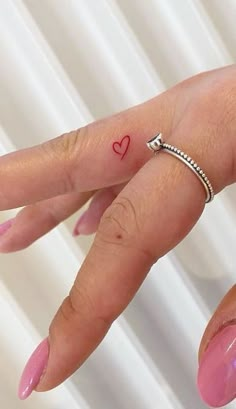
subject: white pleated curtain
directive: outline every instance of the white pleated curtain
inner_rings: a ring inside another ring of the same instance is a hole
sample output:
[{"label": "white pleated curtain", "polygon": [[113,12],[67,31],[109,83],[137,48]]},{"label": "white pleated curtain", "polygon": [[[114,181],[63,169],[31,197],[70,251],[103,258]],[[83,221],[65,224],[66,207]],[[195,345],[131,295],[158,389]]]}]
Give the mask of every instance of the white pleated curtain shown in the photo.
[{"label": "white pleated curtain", "polygon": [[[56,229],[22,252],[0,256],[0,309],[1,325],[0,408],[89,409],[203,409],[195,384],[198,345],[207,320],[220,299],[235,280],[236,260],[235,244],[236,232],[235,187],[231,186],[217,196],[212,204],[206,206],[203,216],[187,238],[154,266],[133,301],[112,327],[104,341],[81,368],[61,386],[45,394],[33,394],[27,401],[21,402],[16,395],[20,375],[26,361],[35,347],[47,334],[48,327],[59,305],[70,289],[80,265],[92,240],[81,237],[75,240],[71,235],[72,227],[78,215],[72,217]],[[201,71],[233,63],[236,56],[236,0],[230,0],[28,0],[0,0],[0,154],[40,143],[82,125],[139,103],[154,96],[174,84]],[[15,210],[1,212],[1,222],[15,214]]]}]

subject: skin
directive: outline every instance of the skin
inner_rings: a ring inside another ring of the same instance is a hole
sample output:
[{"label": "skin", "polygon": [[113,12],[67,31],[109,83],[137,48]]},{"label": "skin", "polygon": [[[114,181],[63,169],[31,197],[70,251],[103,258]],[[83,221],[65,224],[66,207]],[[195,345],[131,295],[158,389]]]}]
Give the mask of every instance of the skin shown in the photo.
[{"label": "skin", "polygon": [[[0,251],[5,253],[21,250],[49,231],[81,207],[89,198],[93,197],[88,213],[87,233],[96,232],[95,240],[77,276],[72,289],[58,310],[49,328],[50,355],[46,372],[36,390],[41,391],[49,390],[60,384],[77,370],[103,339],[113,322],[122,312],[132,299],[155,262],[179,243],[189,232],[202,214],[205,204],[205,192],[199,180],[187,166],[172,156],[164,152],[154,156],[145,143],[156,134],[162,132],[164,140],[184,151],[195,160],[207,175],[216,194],[236,180],[235,162],[236,158],[236,64],[227,67],[203,73],[186,80],[147,102],[34,147],[11,153],[0,158],[0,210],[25,206],[17,215],[12,226],[0,239]],[[209,341],[225,320],[230,321],[236,316],[236,290],[234,286],[214,315],[203,337],[199,352],[199,360]],[[117,152],[122,139],[127,135],[131,138],[125,154]]]}]

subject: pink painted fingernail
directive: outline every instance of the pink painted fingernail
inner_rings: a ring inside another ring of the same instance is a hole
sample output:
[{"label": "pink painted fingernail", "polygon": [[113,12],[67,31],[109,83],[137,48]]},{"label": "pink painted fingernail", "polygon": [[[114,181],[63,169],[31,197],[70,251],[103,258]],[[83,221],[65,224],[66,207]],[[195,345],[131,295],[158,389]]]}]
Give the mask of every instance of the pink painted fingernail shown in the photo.
[{"label": "pink painted fingernail", "polygon": [[0,235],[3,235],[12,225],[14,218],[12,218],[1,224],[0,225]]},{"label": "pink painted fingernail", "polygon": [[78,236],[80,234],[88,234],[88,227],[89,217],[87,209],[81,216],[77,222],[75,227],[73,231],[73,236]]},{"label": "pink painted fingernail", "polygon": [[198,389],[204,402],[213,407],[220,407],[232,401],[236,396],[236,325],[229,325],[221,330],[210,342],[201,360],[198,372]]},{"label": "pink painted fingernail", "polygon": [[18,396],[22,401],[30,396],[32,392],[39,383],[40,379],[44,373],[48,362],[49,352],[49,348],[48,337],[42,341],[33,353],[26,365],[26,366],[22,374],[19,386],[18,392]]}]

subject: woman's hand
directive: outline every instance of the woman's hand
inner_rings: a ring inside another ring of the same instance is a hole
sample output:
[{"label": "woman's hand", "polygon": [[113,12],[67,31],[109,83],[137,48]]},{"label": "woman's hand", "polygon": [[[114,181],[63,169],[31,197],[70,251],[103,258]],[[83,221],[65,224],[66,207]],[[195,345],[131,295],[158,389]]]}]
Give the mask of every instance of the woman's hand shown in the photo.
[{"label": "woman's hand", "polygon": [[[62,303],[49,328],[49,337],[38,347],[23,374],[19,391],[20,398],[25,399],[33,390],[44,391],[54,388],[76,371],[103,339],[115,319],[121,314],[133,297],[145,278],[152,265],[184,238],[194,225],[203,211],[205,202],[205,192],[199,180],[187,166],[177,159],[163,152],[155,156],[146,148],[146,141],[161,131],[165,141],[176,146],[193,158],[206,173],[216,193],[236,180],[235,160],[236,156],[236,65],[200,74],[181,83],[158,96],[140,105],[49,141],[38,146],[5,155],[0,160],[1,189],[0,194],[0,210],[25,206],[12,221],[3,227],[0,242],[0,252],[9,252],[23,249],[76,211],[93,195],[93,200],[84,220],[74,231],[90,233],[97,230],[93,245],[80,270],[68,297]],[[210,330],[203,344],[204,348],[214,332]]]}]

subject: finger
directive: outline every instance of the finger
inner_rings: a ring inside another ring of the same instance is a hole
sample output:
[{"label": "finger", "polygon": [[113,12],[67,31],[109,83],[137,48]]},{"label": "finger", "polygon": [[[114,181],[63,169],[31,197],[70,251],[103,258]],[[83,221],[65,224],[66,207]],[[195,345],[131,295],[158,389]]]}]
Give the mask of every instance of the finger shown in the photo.
[{"label": "finger", "polygon": [[[90,205],[92,212],[92,221],[95,231],[101,217],[99,211],[102,215],[102,208],[100,202],[104,205],[108,197],[113,199],[107,203],[106,208],[117,195],[124,185],[124,184],[104,189],[100,193],[99,189],[94,195],[94,191],[90,192],[78,192],[58,196],[53,198],[38,202],[35,204],[29,205],[20,210],[16,217],[5,222],[0,227],[0,253],[7,253],[21,250],[27,247],[54,228],[73,214],[83,206],[90,198],[94,196],[98,199],[98,203],[92,199],[92,206]],[[74,235],[78,235],[78,227],[74,231]],[[94,211],[92,210],[98,208],[95,216],[93,215]],[[89,219],[89,228],[91,231],[90,222],[90,216]],[[94,219],[97,218],[97,223]]]},{"label": "finger", "polygon": [[236,288],[235,284],[225,296],[214,313],[205,331],[200,345],[199,354],[199,360],[200,364],[198,374],[198,387],[203,400],[212,407],[218,407],[226,405],[235,398],[236,394],[236,310]]},{"label": "finger", "polygon": [[[127,185],[104,213],[93,245],[79,272],[69,296],[64,300],[49,329],[49,338],[38,348],[26,367],[20,383],[19,396],[24,400],[36,386],[36,391],[46,391],[60,384],[78,368],[99,344],[106,334],[112,323],[126,307],[140,286],[153,263],[176,245],[191,229],[199,217],[204,207],[205,192],[198,178],[180,161],[170,155],[163,153],[149,160]],[[216,192],[222,189],[229,180],[228,168],[229,150],[226,143],[223,153],[219,144],[208,142],[207,147],[204,139],[199,137],[198,131],[191,131],[195,146],[190,140],[185,151],[196,160],[208,176]],[[171,143],[181,148],[186,146],[186,137],[184,142],[184,128],[172,137]],[[45,364],[45,372],[38,385]],[[221,158],[217,167],[215,161]],[[205,155],[200,154],[205,147]]]},{"label": "finger", "polygon": [[91,234],[97,231],[98,226],[101,218],[106,209],[111,205],[113,201],[117,196],[126,184],[119,184],[121,185],[114,186],[110,188],[105,188],[97,191],[93,197],[88,208],[81,216],[77,222],[74,229],[73,234],[75,236],[82,234]]},{"label": "finger", "polygon": [[93,196],[94,192],[91,192],[86,192],[80,193],[76,192],[59,196],[29,205],[20,210],[16,217],[4,223],[2,227],[0,225],[0,253],[7,253],[24,249],[51,230],[78,210]]},{"label": "finger", "polygon": [[10,153],[1,157],[0,162],[0,210],[15,208],[74,191],[88,191],[95,190],[127,181],[151,156],[151,152],[143,148],[146,140],[160,131],[168,133],[171,126],[170,120],[174,106],[175,92],[166,92],[152,100],[108,118],[92,123],[75,131],[73,131],[34,147]]}]

